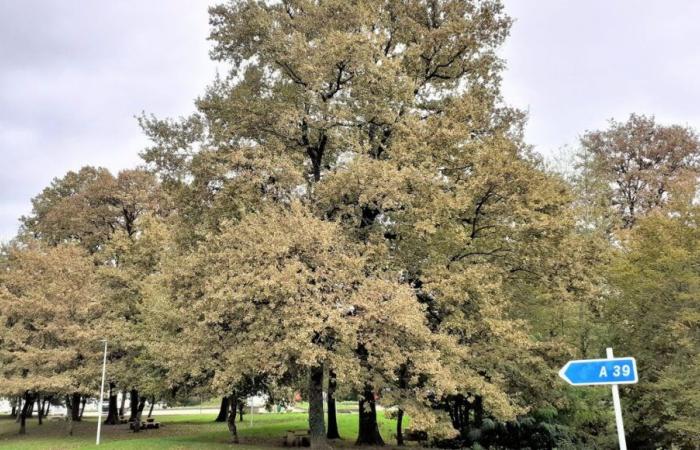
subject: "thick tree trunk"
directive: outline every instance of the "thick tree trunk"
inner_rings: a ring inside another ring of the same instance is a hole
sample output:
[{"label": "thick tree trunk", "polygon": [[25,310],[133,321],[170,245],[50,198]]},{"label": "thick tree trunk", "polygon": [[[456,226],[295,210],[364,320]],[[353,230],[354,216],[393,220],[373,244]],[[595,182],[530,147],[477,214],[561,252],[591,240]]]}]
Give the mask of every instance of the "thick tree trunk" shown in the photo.
[{"label": "thick tree trunk", "polygon": [[402,422],[403,420],[404,412],[403,410],[399,408],[397,414],[397,423],[396,432],[397,444],[398,446],[402,446],[404,445],[403,434],[403,426]]},{"label": "thick tree trunk", "polygon": [[310,438],[312,447],[323,446],[326,438],[325,427],[325,420],[323,408],[323,378],[324,372],[323,365],[310,368],[309,383],[309,408],[308,417],[310,433]]},{"label": "thick tree trunk", "polygon": [[227,421],[228,428],[231,435],[231,441],[236,444],[240,442],[239,441],[236,424],[237,401],[236,392],[230,396],[229,403],[230,410],[228,414]]},{"label": "thick tree trunk", "polygon": [[26,419],[28,411],[29,406],[32,400],[30,394],[26,393],[25,395],[23,407],[22,405],[19,416],[19,421],[20,425],[19,434],[22,435],[26,434]]},{"label": "thick tree trunk", "polygon": [[125,414],[125,403],[127,391],[122,389],[121,393],[121,397],[118,415],[123,417]]},{"label": "thick tree trunk", "polygon": [[[238,404],[239,422],[243,422],[243,421],[245,402],[241,400],[238,402]],[[251,409],[252,411],[252,407],[251,405]]]},{"label": "thick tree trunk", "polygon": [[221,401],[220,410],[218,415],[215,420],[215,422],[226,422],[228,418],[229,404],[229,398],[228,396],[224,396]]},{"label": "thick tree trunk", "polygon": [[367,386],[364,391],[363,396],[359,402],[359,430],[356,445],[384,446],[384,442],[380,434],[377,421],[376,412],[376,404],[371,386]]},{"label": "thick tree trunk", "polygon": [[328,422],[327,439],[340,439],[337,422],[336,411],[336,404],[335,393],[337,384],[336,379],[336,375],[331,369],[329,372],[327,399],[327,410]]},{"label": "thick tree trunk", "polygon": [[138,390],[134,389],[133,388],[130,392],[130,421],[132,421],[136,418],[138,410],[139,400],[139,395]]},{"label": "thick tree trunk", "polygon": [[66,410],[67,431],[68,435],[73,436],[73,427],[74,423],[73,418],[75,409],[77,409],[77,402],[73,404],[72,400],[71,395],[66,395],[65,399],[67,411]]},{"label": "thick tree trunk", "polygon": [[[117,396],[114,392],[114,383],[109,383],[109,391],[108,414],[104,424],[109,425],[117,425],[119,422],[119,417],[117,405]],[[100,409],[103,405],[99,405]]]},{"label": "thick tree trunk", "polygon": [[152,415],[155,403],[155,397],[153,396],[152,395],[150,403],[149,412],[147,417],[151,419]]},{"label": "thick tree trunk", "polygon": [[80,415],[80,408],[81,396],[77,393],[73,393],[71,397],[71,419],[76,422],[81,420]]}]

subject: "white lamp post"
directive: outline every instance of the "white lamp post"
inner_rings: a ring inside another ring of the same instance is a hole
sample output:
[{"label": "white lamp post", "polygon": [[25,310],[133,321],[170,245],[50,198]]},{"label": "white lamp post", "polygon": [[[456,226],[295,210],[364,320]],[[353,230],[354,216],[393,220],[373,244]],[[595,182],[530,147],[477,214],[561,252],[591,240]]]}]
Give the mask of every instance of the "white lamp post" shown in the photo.
[{"label": "white lamp post", "polygon": [[100,445],[101,422],[102,410],[104,390],[106,371],[107,347],[107,340],[103,340],[100,342],[104,342],[104,351],[103,362],[102,375],[100,396],[98,406],[98,419],[97,426],[96,445]]}]

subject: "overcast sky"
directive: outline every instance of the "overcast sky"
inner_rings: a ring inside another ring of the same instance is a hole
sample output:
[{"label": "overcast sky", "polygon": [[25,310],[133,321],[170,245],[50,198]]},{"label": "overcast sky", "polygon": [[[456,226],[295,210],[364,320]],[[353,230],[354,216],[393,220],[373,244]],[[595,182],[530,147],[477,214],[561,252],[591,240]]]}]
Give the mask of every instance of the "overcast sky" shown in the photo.
[{"label": "overcast sky", "polygon": [[[114,171],[139,164],[138,152],[147,144],[133,117],[143,111],[161,116],[187,115],[192,109],[192,102],[216,72],[208,57],[207,0],[0,0],[0,241],[15,235],[18,217],[31,211],[30,199],[54,178],[84,165],[104,166]],[[630,112],[655,114],[660,121],[686,124],[700,128],[700,26],[700,2],[693,0],[505,0],[507,11],[517,20],[503,54],[509,64],[503,80],[506,101],[529,112],[527,140],[545,155],[557,155],[564,146],[574,146],[580,132],[605,126],[606,119],[614,117],[623,121]]]}]

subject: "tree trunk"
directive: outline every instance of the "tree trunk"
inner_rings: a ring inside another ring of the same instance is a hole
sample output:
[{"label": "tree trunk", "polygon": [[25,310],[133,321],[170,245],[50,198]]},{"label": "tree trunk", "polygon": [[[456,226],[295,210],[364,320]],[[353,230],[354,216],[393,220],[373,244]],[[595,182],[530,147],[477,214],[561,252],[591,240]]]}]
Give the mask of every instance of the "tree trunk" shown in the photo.
[{"label": "tree trunk", "polygon": [[21,419],[23,404],[24,406],[23,397],[19,397],[18,399],[17,412],[16,419],[16,423],[20,423]]},{"label": "tree trunk", "polygon": [[47,413],[47,406],[50,396],[48,397],[43,397],[40,402],[39,411],[42,417],[46,419]]},{"label": "tree trunk", "polygon": [[34,399],[33,395],[29,401],[26,418],[32,418],[35,405],[35,397]]},{"label": "tree trunk", "polygon": [[323,364],[310,368],[309,385],[309,406],[308,417],[310,433],[310,438],[312,447],[323,446],[326,438],[325,427],[325,420],[323,408],[323,377],[324,373]]},{"label": "tree trunk", "polygon": [[138,404],[137,408],[136,415],[132,422],[133,426],[133,431],[138,433],[141,429],[141,420],[143,411],[145,407],[146,401],[146,397],[141,397]]},{"label": "tree trunk", "polygon": [[156,397],[152,396],[151,399],[148,416],[146,417],[151,418],[152,416],[152,415],[155,403],[155,398]]},{"label": "tree trunk", "polygon": [[121,393],[121,397],[118,415],[122,417],[125,415],[125,403],[127,391],[122,389]]},{"label": "tree trunk", "polygon": [[65,399],[67,411],[66,412],[67,429],[68,435],[73,436],[73,427],[74,423],[73,419],[74,415],[74,411],[77,407],[77,403],[74,404],[70,395],[66,395]]},{"label": "tree trunk", "polygon": [[226,422],[228,418],[229,404],[229,398],[228,396],[224,396],[221,401],[220,410],[218,415],[215,420],[215,422]]},{"label": "tree trunk", "polygon": [[376,404],[373,392],[369,384],[365,389],[362,397],[359,402],[359,429],[356,444],[357,445],[383,446],[384,442],[379,431],[376,415]]},{"label": "tree trunk", "polygon": [[20,411],[19,417],[19,421],[20,425],[19,434],[22,435],[26,434],[26,419],[28,411],[29,404],[31,403],[31,396],[29,393],[25,393],[24,403]]},{"label": "tree trunk", "polygon": [[[109,383],[109,391],[108,414],[104,424],[109,425],[117,425],[119,422],[119,417],[117,405],[117,396],[114,392],[114,383]],[[98,406],[102,409],[102,404]]]},{"label": "tree trunk", "polygon": [[81,407],[79,415],[79,420],[82,420],[83,415],[87,399],[87,396],[83,396],[82,399],[81,403]]},{"label": "tree trunk", "polygon": [[[244,411],[245,403],[242,399],[238,403],[239,422],[243,422]],[[252,405],[251,407],[251,414],[252,412]]]},{"label": "tree trunk", "polygon": [[476,396],[475,401],[474,412],[475,410],[474,423],[477,428],[481,428],[483,424],[483,418],[484,414],[483,405],[483,400],[482,396]]},{"label": "tree trunk", "polygon": [[327,401],[327,410],[328,422],[327,439],[340,439],[337,422],[336,411],[336,404],[335,393],[337,384],[335,373],[331,370],[329,370]]},{"label": "tree trunk", "polygon": [[73,393],[71,397],[71,419],[74,421],[81,421],[80,414],[80,409],[81,395],[77,393]]},{"label": "tree trunk", "polygon": [[41,425],[43,424],[43,412],[42,399],[40,395],[37,395],[36,406],[37,404],[37,410],[38,424]]},{"label": "tree trunk", "polygon": [[139,395],[138,390],[134,389],[133,388],[130,392],[130,421],[136,420],[135,419],[137,415],[139,402]]},{"label": "tree trunk", "polygon": [[239,441],[236,424],[237,398],[235,393],[230,396],[229,403],[230,410],[228,414],[227,421],[229,431],[231,435],[231,441],[236,444],[240,442]]},{"label": "tree trunk", "polygon": [[404,414],[403,410],[399,408],[397,414],[397,423],[396,432],[397,444],[398,446],[402,446],[404,445],[403,434],[403,427],[402,423]]},{"label": "tree trunk", "polygon": [[51,405],[51,396],[47,401],[46,406],[44,412],[44,417],[48,417]]}]

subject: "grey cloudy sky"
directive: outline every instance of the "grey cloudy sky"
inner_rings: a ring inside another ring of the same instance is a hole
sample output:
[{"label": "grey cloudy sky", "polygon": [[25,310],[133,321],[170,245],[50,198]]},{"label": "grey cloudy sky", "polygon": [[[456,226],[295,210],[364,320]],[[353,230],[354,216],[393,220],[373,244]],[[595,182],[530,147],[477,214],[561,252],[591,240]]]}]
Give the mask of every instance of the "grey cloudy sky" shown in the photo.
[{"label": "grey cloudy sky", "polygon": [[[183,116],[192,110],[192,101],[212,78],[216,68],[208,59],[207,5],[214,0],[0,0],[0,241],[9,239],[17,232],[17,217],[30,211],[30,199],[55,177],[87,164],[104,166],[114,171],[139,164],[138,152],[147,144],[133,118],[142,111],[162,116]],[[544,154],[555,155],[564,145],[574,145],[580,132],[604,126],[607,118],[623,119],[631,112],[655,114],[660,121],[687,124],[700,128],[700,51],[697,44],[700,40],[700,2],[692,0],[505,0],[507,11],[517,20],[502,54],[509,62],[504,78],[504,94],[508,102],[529,111],[528,141]]]}]

